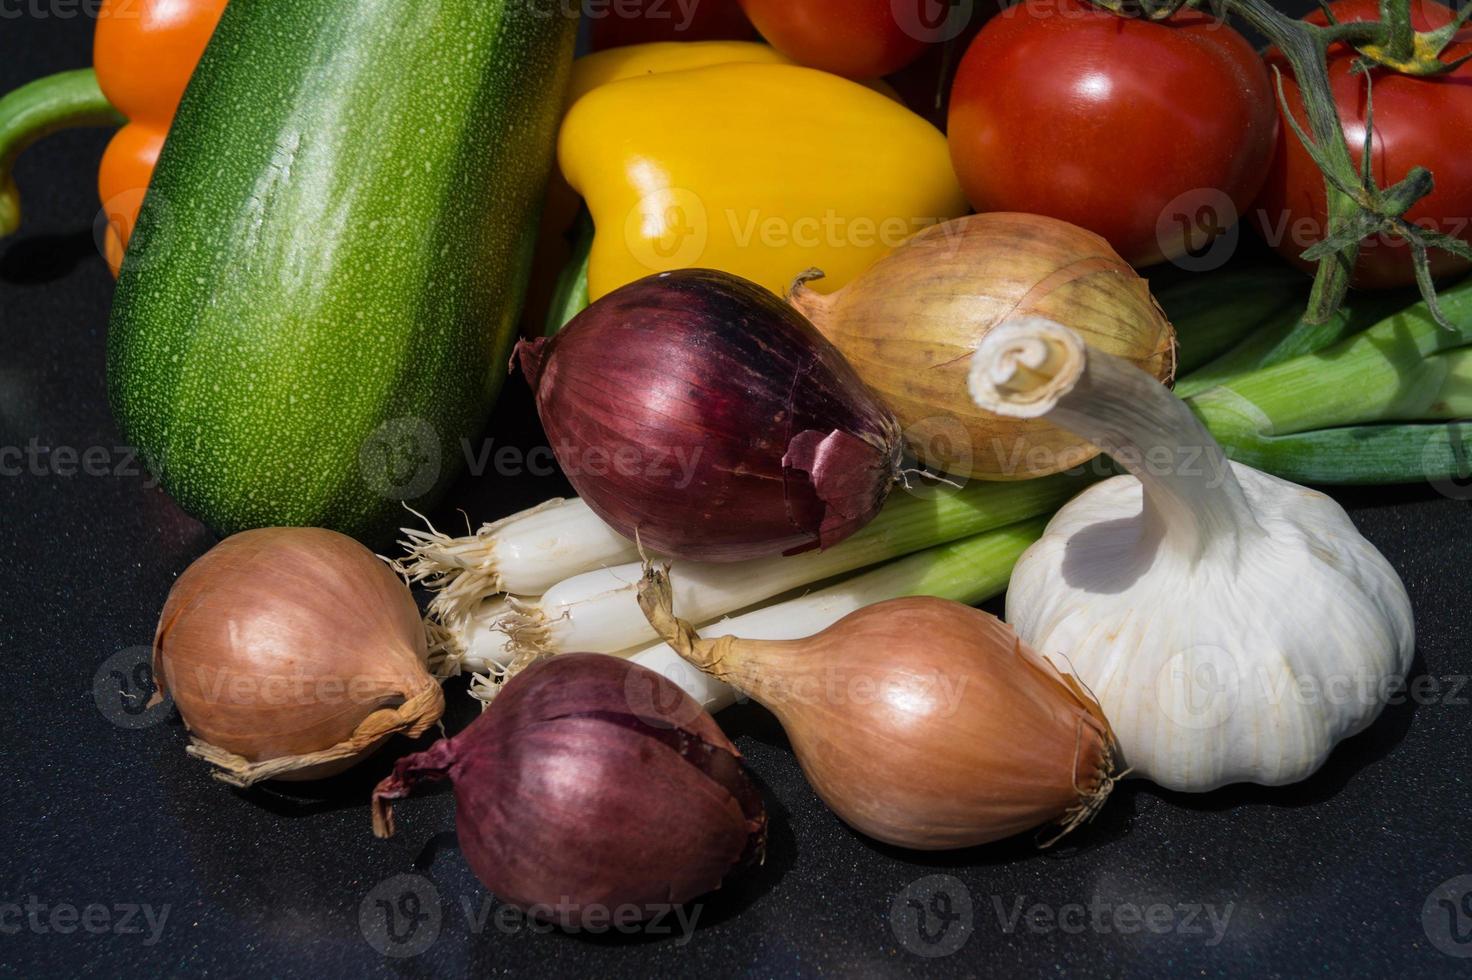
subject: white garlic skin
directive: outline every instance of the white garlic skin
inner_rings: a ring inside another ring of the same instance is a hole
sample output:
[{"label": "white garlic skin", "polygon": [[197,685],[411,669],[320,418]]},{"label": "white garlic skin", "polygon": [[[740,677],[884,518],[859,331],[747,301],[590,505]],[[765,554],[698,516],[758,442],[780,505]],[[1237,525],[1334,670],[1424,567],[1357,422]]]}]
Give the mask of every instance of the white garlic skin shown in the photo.
[{"label": "white garlic skin", "polygon": [[1411,603],[1399,576],[1331,498],[1234,462],[1232,467],[1261,528],[1214,540],[1196,561],[1161,541],[1160,527],[1143,519],[1141,482],[1131,476],[1114,477],[1083,492],[1060,511],[1016,566],[1007,596],[1006,618],[1025,641],[1090,687],[1111,723],[1132,773],[1174,790],[1205,791],[1240,781],[1278,786],[1304,779],[1320,767],[1338,742],[1370,725],[1409,668],[1415,645]]}]

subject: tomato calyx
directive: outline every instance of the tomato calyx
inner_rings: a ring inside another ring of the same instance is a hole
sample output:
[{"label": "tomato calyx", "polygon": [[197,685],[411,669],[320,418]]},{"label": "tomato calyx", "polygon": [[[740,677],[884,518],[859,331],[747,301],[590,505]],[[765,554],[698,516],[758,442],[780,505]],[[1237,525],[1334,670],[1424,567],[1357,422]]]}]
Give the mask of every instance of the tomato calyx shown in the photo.
[{"label": "tomato calyx", "polygon": [[[1472,16],[1472,6],[1465,6],[1446,24],[1431,31],[1417,31],[1411,21],[1409,4],[1403,0],[1391,0],[1381,3],[1381,21],[1353,22],[1354,29],[1343,38],[1364,57],[1356,67],[1357,71],[1367,71],[1376,66],[1384,67],[1405,75],[1427,77],[1449,73],[1472,59],[1472,52],[1448,62],[1442,60],[1443,53],[1458,39],[1458,34]],[[1339,23],[1326,6],[1323,13],[1330,24],[1324,30],[1331,32],[1352,26]],[[1367,39],[1355,40],[1351,35],[1366,33]],[[1370,24],[1369,32],[1362,31],[1359,25]]]}]

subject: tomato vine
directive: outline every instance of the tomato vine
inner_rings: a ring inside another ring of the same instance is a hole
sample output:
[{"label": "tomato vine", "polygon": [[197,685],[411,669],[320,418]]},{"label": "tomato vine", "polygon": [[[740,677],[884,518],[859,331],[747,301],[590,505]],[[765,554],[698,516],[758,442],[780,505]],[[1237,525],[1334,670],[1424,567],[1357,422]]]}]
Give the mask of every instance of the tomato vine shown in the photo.
[{"label": "tomato vine", "polygon": [[[1472,15],[1472,4],[1466,5],[1448,24],[1433,31],[1417,31],[1411,21],[1411,0],[1380,0],[1380,19],[1339,23],[1322,3],[1330,23],[1321,26],[1287,16],[1263,0],[1090,0],[1094,5],[1119,15],[1163,19],[1184,7],[1207,10],[1219,18],[1236,17],[1276,46],[1294,71],[1309,126],[1306,131],[1288,108],[1280,71],[1273,67],[1283,117],[1323,175],[1329,206],[1326,238],[1304,251],[1303,259],[1319,263],[1307,310],[1286,343],[1300,350],[1316,349],[1316,337],[1332,334],[1363,240],[1380,233],[1404,239],[1410,247],[1419,288],[1437,322],[1450,327],[1438,303],[1427,257],[1429,248],[1443,249],[1472,261],[1472,247],[1455,237],[1421,227],[1405,219],[1406,212],[1433,189],[1433,176],[1425,167],[1414,167],[1401,180],[1383,189],[1374,181],[1370,165],[1373,115],[1371,68],[1381,68],[1409,75],[1429,76],[1452,71],[1471,56],[1443,62],[1441,55]],[[1368,95],[1363,165],[1354,163],[1334,101],[1328,73],[1329,50],[1338,43],[1352,46],[1360,54],[1358,68],[1365,76]]]}]

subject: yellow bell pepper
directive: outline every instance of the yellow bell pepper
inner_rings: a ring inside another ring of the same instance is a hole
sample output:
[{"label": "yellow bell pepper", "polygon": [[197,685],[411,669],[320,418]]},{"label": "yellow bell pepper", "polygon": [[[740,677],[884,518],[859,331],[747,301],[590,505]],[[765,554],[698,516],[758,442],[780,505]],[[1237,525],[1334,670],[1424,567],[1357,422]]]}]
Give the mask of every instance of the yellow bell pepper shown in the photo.
[{"label": "yellow bell pepper", "polygon": [[794,64],[790,59],[764,43],[735,41],[704,41],[700,42],[655,42],[614,48],[586,55],[574,60],[565,103],[570,106],[587,93],[608,83],[645,75],[687,70],[728,63]]},{"label": "yellow bell pepper", "polygon": [[[754,42],[724,41],[654,42],[613,48],[580,57],[573,62],[564,106],[571,106],[582,96],[603,85],[628,78],[732,62],[791,64],[790,60],[766,44]],[[562,270],[574,254],[566,235],[581,207],[580,198],[554,169],[547,191],[524,312],[524,329],[531,334],[541,333]]]},{"label": "yellow bell pepper", "polygon": [[839,288],[923,226],[966,214],[968,206],[951,166],[945,137],[921,117],[877,91],[827,73],[786,64],[727,63],[608,81],[586,92],[568,109],[559,138],[559,163],[567,182],[585,198],[596,228],[589,265],[589,294],[592,299],[653,272],[686,267],[715,268],[745,277],[781,294],[804,269],[817,267],[827,275],[814,286],[826,292]]},{"label": "yellow bell pepper", "polygon": [[[612,82],[645,75],[681,71],[727,63],[774,64],[793,65],[797,64],[765,43],[739,41],[706,41],[702,42],[653,42],[610,49],[582,56],[574,61],[566,98],[567,107],[593,89]],[[884,79],[871,79],[859,83],[901,103],[901,95]]]}]

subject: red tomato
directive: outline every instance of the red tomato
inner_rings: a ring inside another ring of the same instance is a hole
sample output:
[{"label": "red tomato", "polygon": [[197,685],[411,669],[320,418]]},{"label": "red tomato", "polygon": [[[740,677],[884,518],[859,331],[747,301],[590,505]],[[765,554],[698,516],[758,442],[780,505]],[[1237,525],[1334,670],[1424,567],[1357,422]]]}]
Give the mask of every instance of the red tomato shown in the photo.
[{"label": "red tomato", "polygon": [[[1380,68],[1373,72],[1373,175],[1382,188],[1401,180],[1413,166],[1426,166],[1433,174],[1435,189],[1405,215],[1413,222],[1472,242],[1472,157],[1467,144],[1472,132],[1472,66],[1471,62],[1444,76],[1411,77]],[[1312,269],[1297,256],[1324,236],[1326,201],[1323,178],[1296,135],[1284,123],[1267,181],[1252,214],[1261,233],[1278,252],[1301,268]],[[1366,78],[1349,74],[1357,53],[1342,44],[1330,50],[1330,84],[1355,164],[1362,162],[1365,131]],[[1403,238],[1373,237],[1363,242],[1354,275],[1354,285],[1366,288],[1395,288],[1415,282],[1410,248]],[[1451,20],[1454,13],[1438,3],[1412,0],[1412,19],[1418,30],[1433,30]],[[1339,0],[1329,8],[1341,23],[1379,18],[1378,0]],[[1301,126],[1308,128],[1299,90],[1285,60],[1274,50],[1267,59],[1283,71],[1284,90]],[[1429,255],[1433,275],[1443,276],[1467,271],[1468,263],[1448,253],[1433,249]],[[1472,52],[1472,29],[1464,29],[1441,58],[1448,62]],[[1322,11],[1304,19],[1317,24],[1327,23]]]},{"label": "red tomato", "polygon": [[1145,265],[1181,255],[1231,224],[1247,208],[1263,182],[1277,127],[1270,78],[1255,51],[1237,31],[1207,15],[1185,10],[1160,23],[1122,18],[1074,0],[1026,0],[995,15],[969,47],[952,89],[948,127],[952,160],[968,197],[976,210],[1032,212],[1066,220],[1101,234],[1131,264]]},{"label": "red tomato", "polygon": [[933,40],[943,40],[950,6],[938,0],[740,0],[742,8],[760,33],[773,47],[801,64],[856,79],[871,79],[896,71],[917,58]]},{"label": "red tomato", "polygon": [[668,41],[747,40],[756,38],[756,32],[735,0],[584,0],[584,16],[590,23],[590,44],[593,51],[635,44]]}]

